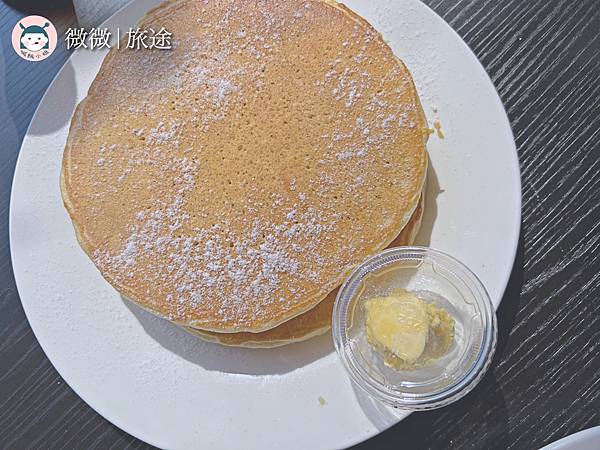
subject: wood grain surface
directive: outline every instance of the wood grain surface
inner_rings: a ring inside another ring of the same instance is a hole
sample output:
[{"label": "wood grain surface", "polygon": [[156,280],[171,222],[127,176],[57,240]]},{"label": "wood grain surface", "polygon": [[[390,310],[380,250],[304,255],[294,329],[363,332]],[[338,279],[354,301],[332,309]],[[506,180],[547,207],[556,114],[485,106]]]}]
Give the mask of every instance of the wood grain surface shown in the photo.
[{"label": "wood grain surface", "polygon": [[[499,347],[489,373],[473,392],[457,403],[437,411],[416,414],[356,448],[433,449],[533,449],[577,431],[600,424],[600,103],[600,0],[429,0],[425,1],[459,33],[483,63],[496,86],[508,112],[518,147],[523,183],[523,225],[519,249],[509,286],[498,313],[500,330]],[[20,145],[35,108],[48,85],[68,55],[61,45],[51,58],[32,65],[15,56],[8,37],[16,21],[26,13],[0,4],[0,364],[0,448],[139,448],[148,446],[110,424],[86,405],[63,381],[45,357],[26,320],[13,279],[8,242],[8,209],[12,176]],[[71,6],[47,12],[38,6],[32,12],[50,17],[61,33],[75,21]]]}]

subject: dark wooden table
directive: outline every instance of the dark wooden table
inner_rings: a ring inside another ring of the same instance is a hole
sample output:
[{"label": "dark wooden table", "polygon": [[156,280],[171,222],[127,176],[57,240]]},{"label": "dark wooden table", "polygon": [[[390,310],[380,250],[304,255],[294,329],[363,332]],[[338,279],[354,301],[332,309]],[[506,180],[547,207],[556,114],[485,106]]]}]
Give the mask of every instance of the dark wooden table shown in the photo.
[{"label": "dark wooden table", "polygon": [[[446,449],[451,448],[503,448],[533,449],[577,431],[600,424],[600,76],[600,0],[426,0],[429,5],[450,23],[471,47],[487,69],[505,104],[517,140],[523,183],[523,223],[519,248],[509,285],[498,313],[500,332],[499,347],[489,373],[475,391],[457,403],[437,411],[415,414],[358,448]],[[12,51],[9,36],[16,21],[25,14],[2,4],[0,8],[0,374],[0,448],[138,448],[146,445],[115,427],[89,408],[61,379],[40,348],[23,312],[12,274],[8,238],[8,208],[12,176],[20,145],[38,102],[53,77],[69,55],[61,45],[50,59],[34,64],[20,60]],[[61,33],[75,22],[72,6],[62,6],[48,10],[38,7],[29,12],[49,16]]]}]

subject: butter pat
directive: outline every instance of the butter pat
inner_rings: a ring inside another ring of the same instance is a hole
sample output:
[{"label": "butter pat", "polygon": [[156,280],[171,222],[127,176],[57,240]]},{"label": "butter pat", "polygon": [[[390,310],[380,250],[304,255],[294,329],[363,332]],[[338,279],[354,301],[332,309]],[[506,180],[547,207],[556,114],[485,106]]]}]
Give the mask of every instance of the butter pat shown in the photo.
[{"label": "butter pat", "polygon": [[399,370],[410,370],[425,366],[433,360],[442,356],[447,352],[452,342],[454,334],[454,320],[446,310],[425,302],[406,290],[400,289],[393,292],[390,296],[373,298],[365,302],[367,339],[372,346],[383,355],[386,365]]}]

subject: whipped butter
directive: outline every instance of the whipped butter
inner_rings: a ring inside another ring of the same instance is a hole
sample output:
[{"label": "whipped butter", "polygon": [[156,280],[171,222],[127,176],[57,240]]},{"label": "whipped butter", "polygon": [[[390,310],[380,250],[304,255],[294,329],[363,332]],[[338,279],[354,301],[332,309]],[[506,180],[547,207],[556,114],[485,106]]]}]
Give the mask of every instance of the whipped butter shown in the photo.
[{"label": "whipped butter", "polygon": [[365,302],[367,339],[372,346],[383,355],[386,365],[397,370],[412,370],[426,366],[436,359],[447,353],[454,337],[454,328],[455,322],[451,315],[444,309],[424,301],[413,294],[403,289],[399,289],[392,292],[389,296],[373,298]]}]

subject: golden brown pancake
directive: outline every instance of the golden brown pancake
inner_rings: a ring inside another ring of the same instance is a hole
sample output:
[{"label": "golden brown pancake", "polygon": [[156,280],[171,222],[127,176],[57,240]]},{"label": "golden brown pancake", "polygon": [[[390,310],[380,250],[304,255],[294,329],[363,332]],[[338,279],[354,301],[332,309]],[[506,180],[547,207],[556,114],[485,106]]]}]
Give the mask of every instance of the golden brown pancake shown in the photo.
[{"label": "golden brown pancake", "polygon": [[[312,309],[281,324],[274,328],[258,333],[241,332],[237,333],[221,333],[199,330],[189,327],[182,327],[188,332],[205,340],[230,346],[251,347],[262,347],[267,348],[281,346],[292,343],[303,341],[326,332],[331,326],[332,313],[338,289],[334,289],[325,299]],[[391,247],[411,245],[419,231],[424,207],[424,195],[422,195],[419,204],[405,227],[392,243]]]},{"label": "golden brown pancake", "polygon": [[380,36],[366,21],[340,5],[314,0],[267,1],[183,0],[166,3],[150,12],[139,27],[172,30],[174,50],[111,49],[85,98],[75,110],[64,155],[61,182],[64,202],[74,224],[80,244],[112,286],[139,305],[178,324],[218,332],[262,332],[316,307],[360,261],[388,246],[407,223],[417,205],[428,163],[422,136],[426,126],[411,76]]}]

